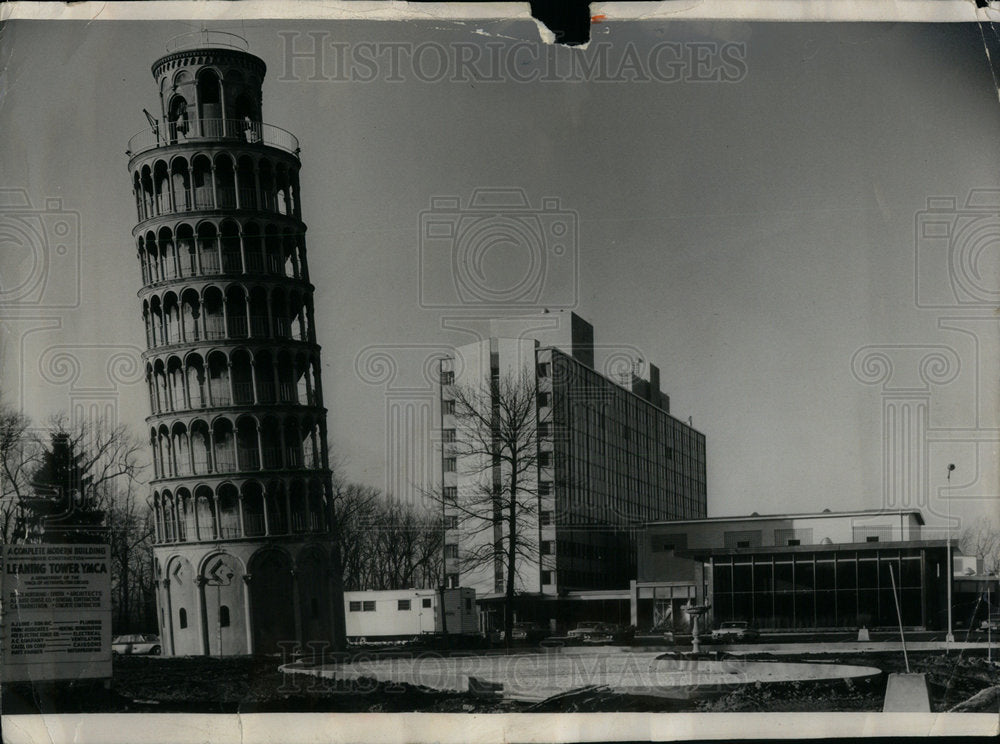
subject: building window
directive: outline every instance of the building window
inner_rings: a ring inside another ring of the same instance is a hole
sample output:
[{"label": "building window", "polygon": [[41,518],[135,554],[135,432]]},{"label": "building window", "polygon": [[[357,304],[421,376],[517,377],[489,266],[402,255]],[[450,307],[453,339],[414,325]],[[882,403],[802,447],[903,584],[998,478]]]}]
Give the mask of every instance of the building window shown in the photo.
[{"label": "building window", "polygon": [[444,519],[445,529],[457,529],[458,525],[458,517],[455,515],[446,515]]},{"label": "building window", "polygon": [[456,429],[444,429],[442,432],[442,440],[447,443],[451,443],[456,441]]},{"label": "building window", "polygon": [[360,612],[362,609],[362,603],[359,601],[349,601],[349,612]]},{"label": "building window", "polygon": [[550,394],[547,392],[539,392],[537,395],[537,403],[539,407],[545,407],[550,405]]},{"label": "building window", "polygon": [[546,362],[537,364],[537,376],[541,378],[546,378],[550,376],[550,363]]},{"label": "building window", "polygon": [[546,570],[541,572],[541,580],[543,585],[552,585],[553,573],[554,572]]},{"label": "building window", "polygon": [[540,511],[540,526],[547,526],[552,524],[552,511],[546,510]]},{"label": "building window", "polygon": [[459,588],[459,574],[455,573],[447,575],[448,582],[447,582],[450,588]]},{"label": "building window", "polygon": [[455,411],[455,400],[442,400],[442,413],[446,415],[453,415]]},{"label": "building window", "polygon": [[411,607],[411,600],[407,599],[401,599],[397,601],[397,611],[410,611]]},{"label": "building window", "polygon": [[870,540],[871,537],[876,537],[886,541],[892,541],[892,527],[889,525],[868,525],[866,526],[857,526],[853,527],[853,541],[858,543],[863,542],[876,542],[880,540]]},{"label": "building window", "polygon": [[762,538],[760,531],[747,530],[745,531],[726,531],[724,534],[724,548],[733,548],[760,547]]},{"label": "building window", "polygon": [[538,467],[549,467],[551,463],[551,452],[543,451],[538,453]]},{"label": "building window", "polygon": [[465,597],[465,608],[467,612],[471,612],[472,610],[472,599],[467,597],[466,599]]},{"label": "building window", "polygon": [[422,607],[425,608],[429,608],[432,606],[432,602],[431,598],[423,598],[422,601]]},{"label": "building window", "polygon": [[453,457],[446,457],[443,462],[444,472],[455,472],[457,467],[457,458]]},{"label": "building window", "polygon": [[445,557],[451,559],[458,559],[458,544],[445,544],[444,549]]},{"label": "building window", "polygon": [[650,538],[650,550],[653,552],[667,552],[686,548],[686,534],[672,534],[670,535],[652,535]]},{"label": "building window", "polygon": [[180,607],[179,612],[179,626],[181,630],[187,628],[187,616],[186,609]]},{"label": "building window", "polygon": [[665,456],[667,460],[672,460],[673,458],[673,448],[668,446],[665,450]]},{"label": "building window", "polygon": [[880,541],[880,537],[876,535],[870,535],[866,537],[866,542],[871,543],[876,543]]},{"label": "building window", "polygon": [[450,385],[454,383],[454,371],[448,370],[441,372],[441,383],[444,385]]},{"label": "building window", "polygon": [[362,601],[362,608],[364,612],[374,612],[376,609],[376,603],[374,600],[370,601]]},{"label": "building window", "polygon": [[813,532],[812,528],[802,528],[798,529],[775,529],[775,545],[781,546],[784,545],[800,545],[813,543]]},{"label": "building window", "polygon": [[549,437],[551,433],[551,426],[549,422],[539,422],[537,425],[537,436],[543,438]]},{"label": "building window", "polygon": [[538,485],[538,496],[547,496],[551,494],[552,490],[552,483],[549,481],[540,481]]},{"label": "building window", "polygon": [[457,487],[453,486],[447,486],[443,488],[443,497],[447,500],[453,502],[457,499]]},{"label": "building window", "polygon": [[219,623],[220,627],[229,627],[230,623],[230,614],[229,609],[226,605],[221,605],[219,611]]},{"label": "building window", "polygon": [[541,555],[552,555],[552,541],[541,541]]}]

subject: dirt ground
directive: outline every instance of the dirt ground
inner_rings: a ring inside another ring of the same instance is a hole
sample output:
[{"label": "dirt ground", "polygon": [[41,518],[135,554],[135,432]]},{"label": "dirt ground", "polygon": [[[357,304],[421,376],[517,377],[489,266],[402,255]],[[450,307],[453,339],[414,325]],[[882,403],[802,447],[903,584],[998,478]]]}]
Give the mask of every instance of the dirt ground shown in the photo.
[{"label": "dirt ground", "polygon": [[[111,691],[94,684],[61,685],[31,688],[11,684],[2,691],[1,709],[4,714],[48,712],[167,712],[229,713],[236,712],[536,712],[683,711],[790,712],[881,711],[887,673],[906,671],[901,653],[782,656],[781,661],[822,661],[882,668],[883,675],[862,681],[810,682],[748,685],[723,695],[697,700],[673,700],[657,697],[616,695],[597,688],[578,691],[533,704],[504,701],[490,691],[455,693],[364,680],[337,684],[303,675],[285,675],[278,671],[280,660],[275,657],[235,658],[204,658],[116,657]],[[982,654],[929,652],[909,654],[911,671],[926,673],[933,711],[964,710],[971,712],[1000,712],[1000,665],[989,665]],[[763,659],[776,658],[762,654],[743,658]]]}]

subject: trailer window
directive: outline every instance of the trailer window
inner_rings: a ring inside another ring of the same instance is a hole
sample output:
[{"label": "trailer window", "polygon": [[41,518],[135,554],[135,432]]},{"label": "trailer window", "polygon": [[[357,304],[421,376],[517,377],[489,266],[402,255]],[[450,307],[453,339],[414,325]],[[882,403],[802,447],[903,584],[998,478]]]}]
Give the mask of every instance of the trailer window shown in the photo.
[{"label": "trailer window", "polygon": [[360,601],[349,601],[349,611],[354,612],[358,612],[362,610],[362,605]]},{"label": "trailer window", "polygon": [[411,601],[408,599],[401,599],[397,601],[397,611],[409,611],[411,608]]},{"label": "trailer window", "polygon": [[422,607],[425,608],[430,608],[432,605],[432,600],[429,598],[423,598],[422,601]]},{"label": "trailer window", "polygon": [[472,599],[470,598],[466,598],[465,601],[465,608],[467,612],[471,612],[472,610]]},{"label": "trailer window", "polygon": [[371,612],[375,611],[376,607],[376,601],[363,601],[363,612]]}]

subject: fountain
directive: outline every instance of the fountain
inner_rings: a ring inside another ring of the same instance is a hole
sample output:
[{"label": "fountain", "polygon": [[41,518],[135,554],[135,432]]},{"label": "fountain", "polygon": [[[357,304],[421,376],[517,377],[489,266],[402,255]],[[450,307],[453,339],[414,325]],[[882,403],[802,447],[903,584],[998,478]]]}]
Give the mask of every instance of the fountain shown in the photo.
[{"label": "fountain", "polygon": [[683,608],[686,614],[690,615],[692,622],[692,652],[695,656],[700,653],[699,622],[699,618],[706,614],[712,606],[708,604],[698,605],[690,603]]}]

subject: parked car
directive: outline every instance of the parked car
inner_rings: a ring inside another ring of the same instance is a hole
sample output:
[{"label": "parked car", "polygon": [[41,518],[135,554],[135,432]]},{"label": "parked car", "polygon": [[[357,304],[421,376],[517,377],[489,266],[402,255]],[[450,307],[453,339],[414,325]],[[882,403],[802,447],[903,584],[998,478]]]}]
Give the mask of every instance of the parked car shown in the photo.
[{"label": "parked car", "polygon": [[577,642],[585,644],[609,644],[630,643],[634,637],[635,627],[599,622],[585,622],[577,625],[577,627],[567,633],[567,639],[571,642]]},{"label": "parked car", "polygon": [[159,655],[161,652],[160,636],[153,634],[128,634],[115,637],[112,642],[112,651],[117,654],[132,655]]},{"label": "parked car", "polygon": [[550,634],[548,630],[537,623],[529,622],[518,622],[513,624],[512,631],[512,641],[519,642],[536,643],[549,636]]},{"label": "parked car", "polygon": [[760,635],[758,631],[746,621],[726,621],[720,624],[719,628],[713,630],[711,634],[711,640],[714,642],[729,642],[754,641],[759,639]]}]

